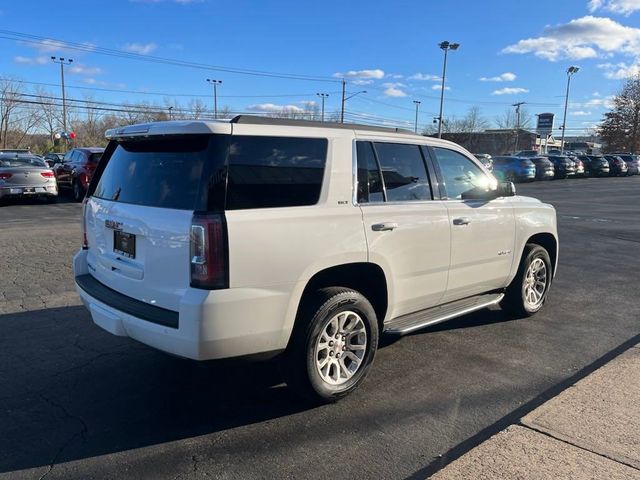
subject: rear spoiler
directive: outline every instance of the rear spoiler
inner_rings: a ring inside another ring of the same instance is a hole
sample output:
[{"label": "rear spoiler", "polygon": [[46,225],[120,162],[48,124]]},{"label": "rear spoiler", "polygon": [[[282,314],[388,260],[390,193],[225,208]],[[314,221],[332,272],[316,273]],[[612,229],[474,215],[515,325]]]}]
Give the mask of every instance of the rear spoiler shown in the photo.
[{"label": "rear spoiler", "polygon": [[175,121],[157,122],[142,124],[138,124],[110,129],[105,132],[105,137],[110,140],[115,140],[127,138],[145,137],[156,135],[172,135],[195,134],[231,133],[231,126],[229,122],[215,121],[199,121],[186,120],[182,121]]}]

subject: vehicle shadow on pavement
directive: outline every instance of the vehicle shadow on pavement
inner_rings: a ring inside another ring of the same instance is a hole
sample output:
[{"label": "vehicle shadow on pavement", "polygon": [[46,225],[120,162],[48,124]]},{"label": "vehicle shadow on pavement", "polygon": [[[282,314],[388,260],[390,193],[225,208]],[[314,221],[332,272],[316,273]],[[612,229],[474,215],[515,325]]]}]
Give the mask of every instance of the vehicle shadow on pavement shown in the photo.
[{"label": "vehicle shadow on pavement", "polygon": [[0,351],[0,432],[0,473],[64,462],[197,436],[292,414],[313,407],[296,397],[282,384],[275,362],[245,363],[227,361],[202,363],[171,357],[128,339],[113,336],[94,326],[84,307],[76,306],[4,315],[0,315],[0,335],[3,345]]}]

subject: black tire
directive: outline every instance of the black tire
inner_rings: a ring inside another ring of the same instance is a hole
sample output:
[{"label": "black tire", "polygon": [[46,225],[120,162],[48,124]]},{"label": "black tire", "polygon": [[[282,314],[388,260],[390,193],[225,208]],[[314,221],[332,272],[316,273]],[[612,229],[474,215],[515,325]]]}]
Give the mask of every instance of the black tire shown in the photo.
[{"label": "black tire", "polygon": [[73,182],[72,191],[72,196],[74,201],[76,202],[80,202],[84,199],[85,193],[80,184],[76,181]]},{"label": "black tire", "polygon": [[[286,383],[299,394],[316,402],[328,403],[336,401],[352,392],[363,382],[374,359],[379,340],[378,323],[375,311],[368,300],[358,292],[344,287],[327,287],[319,290],[303,301],[288,347],[280,359],[280,368]],[[340,385],[332,385],[323,379],[317,366],[316,351],[316,344],[331,319],[340,313],[347,311],[354,312],[361,318],[366,334],[366,343],[363,357],[357,369],[350,378]]]},{"label": "black tire", "polygon": [[[517,273],[510,285],[506,290],[504,298],[501,303],[501,307],[505,310],[519,317],[526,317],[531,316],[538,312],[543,306],[546,300],[551,285],[553,273],[550,257],[546,249],[539,245],[535,244],[526,244]],[[541,299],[534,305],[530,304],[525,298],[525,290],[528,270],[530,265],[537,259],[543,260],[546,270],[545,286]]]}]

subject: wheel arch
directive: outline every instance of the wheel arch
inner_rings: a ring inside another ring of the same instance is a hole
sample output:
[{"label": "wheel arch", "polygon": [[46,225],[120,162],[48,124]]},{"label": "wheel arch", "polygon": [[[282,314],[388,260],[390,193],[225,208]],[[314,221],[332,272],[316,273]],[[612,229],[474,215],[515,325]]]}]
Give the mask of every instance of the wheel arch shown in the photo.
[{"label": "wheel arch", "polygon": [[379,265],[369,262],[355,262],[328,267],[315,273],[307,282],[300,297],[297,308],[295,325],[298,321],[298,315],[306,298],[318,289],[326,287],[344,287],[358,291],[367,298],[375,310],[379,326],[382,327],[389,306],[389,293],[386,275]]},{"label": "wheel arch", "polygon": [[[525,242],[524,246],[531,243],[542,246],[549,254],[553,270],[552,273],[554,277],[557,269],[558,251],[558,240],[552,233],[546,232],[537,233],[529,237]],[[519,266],[524,251],[524,247],[520,253],[520,257],[518,261]]]}]

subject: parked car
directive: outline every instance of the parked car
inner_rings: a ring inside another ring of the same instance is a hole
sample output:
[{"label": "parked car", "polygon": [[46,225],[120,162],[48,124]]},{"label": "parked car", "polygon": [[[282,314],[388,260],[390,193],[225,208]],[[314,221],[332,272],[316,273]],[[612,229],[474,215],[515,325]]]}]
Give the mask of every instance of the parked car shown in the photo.
[{"label": "parked car", "polygon": [[547,158],[553,163],[555,172],[555,179],[563,179],[575,175],[576,167],[575,169],[575,164],[569,157],[562,155],[548,155]]},{"label": "parked car", "polygon": [[599,155],[579,155],[578,157],[583,163],[585,172],[585,176],[594,177],[609,176],[610,172],[610,168],[609,163],[603,156]]},{"label": "parked car", "polygon": [[6,153],[4,152],[0,154],[0,199],[4,199],[12,197],[38,197],[43,198],[49,201],[55,201],[58,194],[55,176],[53,172],[44,162],[41,158],[27,153]]},{"label": "parked car", "polygon": [[84,200],[82,247],[73,258],[76,288],[95,323],[112,334],[126,336],[174,355],[201,360],[262,354],[278,356],[286,383],[309,396],[324,401],[337,401],[360,385],[372,365],[381,332],[399,335],[498,303],[520,317],[534,314],[542,308],[556,271],[558,246],[555,209],[549,205],[528,197],[511,198],[516,193],[512,183],[499,184],[472,154],[452,142],[375,127],[238,116],[230,122],[157,122],[108,130],[110,144]]},{"label": "parked car", "polygon": [[65,153],[62,163],[57,163],[54,167],[59,189],[64,189],[71,192],[74,200],[80,202],[84,197],[94,172],[105,148],[75,148]]},{"label": "parked car", "polygon": [[50,167],[52,167],[56,164],[62,162],[64,158],[64,154],[60,153],[50,152],[45,155],[44,160],[46,164]]},{"label": "parked car", "polygon": [[627,165],[627,175],[640,175],[640,156],[628,153],[613,153],[611,154],[620,157]]},{"label": "parked car", "polygon": [[539,156],[534,157],[529,158],[534,164],[536,168],[536,173],[535,180],[553,180],[555,176],[555,169],[553,163],[545,157]]},{"label": "parked car", "polygon": [[626,176],[628,171],[628,167],[626,163],[623,159],[616,155],[604,155],[604,158],[609,162],[610,170],[610,176]]},{"label": "parked car", "polygon": [[498,180],[516,182],[528,182],[536,180],[536,165],[529,159],[523,157],[503,156],[493,158],[493,174]]},{"label": "parked car", "polygon": [[491,155],[487,154],[474,154],[475,157],[482,162],[482,163],[489,172],[493,172],[493,160]]},{"label": "parked car", "polygon": [[521,151],[514,153],[513,156],[518,157],[536,157],[540,156],[540,152],[536,150],[521,150]]},{"label": "parked car", "polygon": [[577,156],[569,156],[570,159],[574,162],[575,172],[575,176],[578,177],[585,177],[585,169],[584,164],[581,159]]}]

